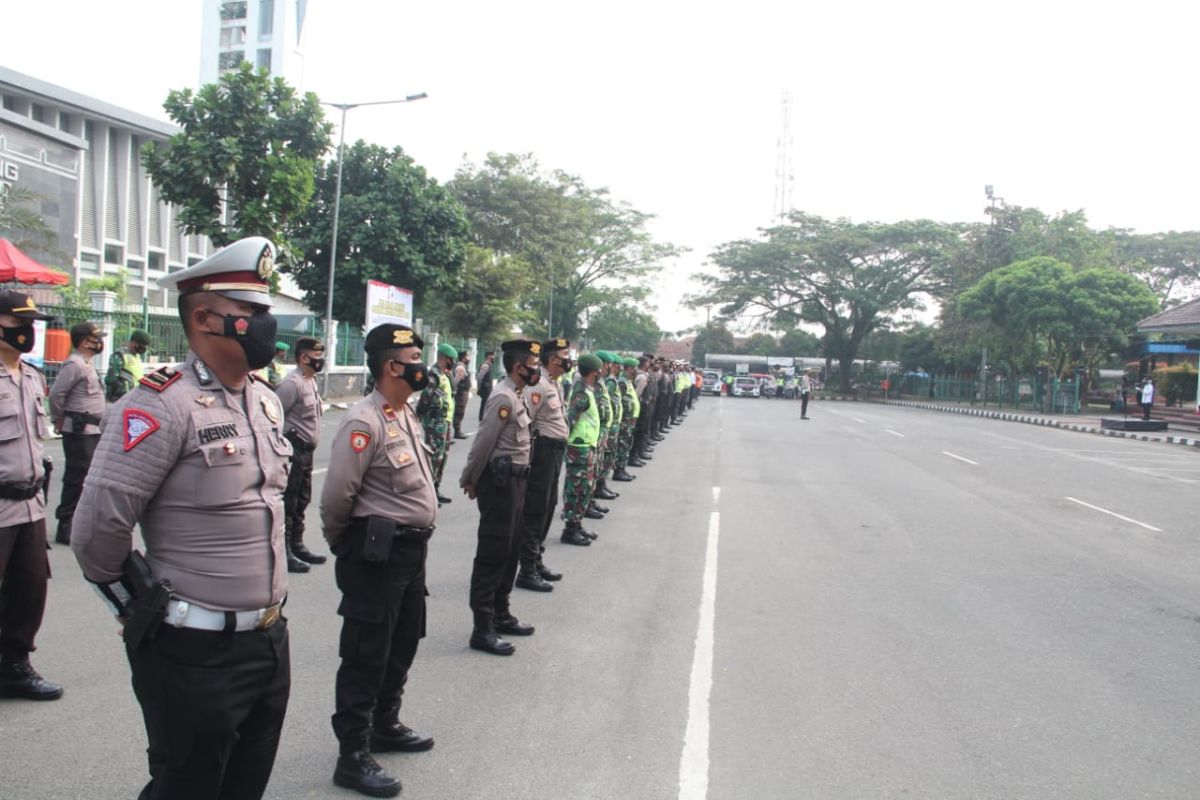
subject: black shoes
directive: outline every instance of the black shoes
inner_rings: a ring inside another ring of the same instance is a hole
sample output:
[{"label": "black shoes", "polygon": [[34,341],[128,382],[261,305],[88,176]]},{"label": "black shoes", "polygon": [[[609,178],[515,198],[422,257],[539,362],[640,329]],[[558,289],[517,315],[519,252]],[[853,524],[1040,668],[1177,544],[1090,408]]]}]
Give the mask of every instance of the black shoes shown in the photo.
[{"label": "black shoes", "polygon": [[60,519],[58,522],[54,542],[65,546],[70,544],[72,526],[72,519]]},{"label": "black shoes", "polygon": [[464,440],[468,438],[468,437],[460,432],[455,431],[453,438],[459,440]]},{"label": "black shoes", "polygon": [[605,486],[601,486],[594,492],[594,496],[599,499],[606,500],[611,500],[619,497],[619,493],[612,491]]},{"label": "black shoes", "polygon": [[590,546],[591,540],[584,532],[582,528],[577,524],[574,525],[568,524],[561,536],[560,541],[565,544],[580,546]]},{"label": "black shoes", "polygon": [[339,756],[333,779],[334,785],[355,790],[370,797],[394,797],[401,793],[401,781],[384,770],[366,750]]},{"label": "black shoes", "polygon": [[326,556],[313,553],[300,541],[292,543],[292,552],[296,558],[311,565],[317,565],[325,563],[327,559]]},{"label": "black shoes", "polygon": [[393,721],[385,726],[373,728],[370,749],[372,753],[383,752],[420,752],[427,751],[433,748],[435,742],[432,736],[414,731],[398,721]]},{"label": "black shoes", "polygon": [[498,634],[490,630],[482,631],[477,629],[472,632],[469,643],[470,648],[496,655],[506,656],[512,655],[515,651],[515,646],[501,638]]},{"label": "black shoes", "polygon": [[563,578],[563,574],[547,568],[543,563],[539,562],[537,563],[536,568],[537,573],[543,580],[551,582],[557,582]]},{"label": "black shoes", "polygon": [[622,482],[630,482],[635,480],[635,476],[631,475],[624,469],[618,469],[612,476],[614,480]]},{"label": "black shoes", "polygon": [[287,571],[290,573],[306,573],[310,571],[311,567],[307,562],[301,560],[294,554],[289,546],[286,553],[287,559]]},{"label": "black shoes", "polygon": [[36,700],[56,700],[64,694],[62,686],[46,681],[33,669],[27,658],[19,660],[5,658],[0,660],[0,697],[17,698]]},{"label": "black shoes", "polygon": [[630,458],[627,464],[628,467],[636,468],[640,468],[646,466],[646,463],[639,457],[635,456]]},{"label": "black shoes", "polygon": [[554,586],[540,575],[536,569],[530,568],[522,568],[518,574],[515,583],[516,587],[539,592],[553,592]]},{"label": "black shoes", "polygon": [[510,614],[502,616],[496,615],[494,622],[494,629],[497,633],[518,636],[530,636],[536,631],[534,626],[522,623],[515,617]]},{"label": "black shoes", "polygon": [[604,514],[598,510],[593,507],[589,507],[584,513],[584,517],[591,519],[604,519]]},{"label": "black shoes", "polygon": [[452,499],[444,496],[439,493],[437,495],[437,501],[439,505],[443,505],[451,503]]}]

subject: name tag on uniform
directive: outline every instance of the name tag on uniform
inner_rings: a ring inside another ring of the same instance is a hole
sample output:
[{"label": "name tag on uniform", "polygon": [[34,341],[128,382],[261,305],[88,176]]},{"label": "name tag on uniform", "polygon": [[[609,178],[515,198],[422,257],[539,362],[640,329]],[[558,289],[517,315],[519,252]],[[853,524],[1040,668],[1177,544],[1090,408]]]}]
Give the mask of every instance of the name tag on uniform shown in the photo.
[{"label": "name tag on uniform", "polygon": [[228,422],[209,425],[199,429],[198,434],[199,444],[208,444],[220,440],[237,438],[238,434],[237,426],[235,422]]}]

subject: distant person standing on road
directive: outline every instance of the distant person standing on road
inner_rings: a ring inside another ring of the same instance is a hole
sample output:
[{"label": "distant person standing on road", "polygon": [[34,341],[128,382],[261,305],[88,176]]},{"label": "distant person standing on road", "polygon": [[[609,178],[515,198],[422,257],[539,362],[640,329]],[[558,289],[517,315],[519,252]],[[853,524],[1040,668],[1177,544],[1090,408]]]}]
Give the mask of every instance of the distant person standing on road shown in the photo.
[{"label": "distant person standing on road", "polygon": [[801,409],[802,413],[801,420],[808,420],[807,409],[813,387],[811,375],[811,371],[807,370],[799,377],[798,387],[802,405]]},{"label": "distant person standing on road", "polygon": [[313,454],[318,444],[323,410],[315,375],[323,370],[325,363],[324,345],[315,338],[305,337],[297,340],[295,354],[297,365],[294,371],[280,380],[275,390],[283,409],[285,435],[292,444],[291,468],[284,496],[285,528],[285,543],[289,572],[306,573],[311,568],[307,565],[325,563],[325,556],[312,553],[304,543],[306,511],[311,501]]},{"label": "distant person standing on road", "polygon": [[65,464],[60,502],[55,515],[58,521],[55,542],[69,546],[74,511],[100,435],[100,424],[106,407],[103,388],[93,363],[94,357],[102,352],[104,343],[98,327],[92,322],[82,322],[70,328],[70,337],[74,350],[62,366],[49,393],[51,420],[62,436]]},{"label": "distant person standing on road", "polygon": [[483,418],[483,410],[488,397],[491,393],[494,381],[493,367],[494,359],[494,351],[487,351],[484,356],[484,360],[477,374],[477,392],[479,396],[479,413],[478,418],[481,422]]},{"label": "distant person standing on road", "polygon": [[1143,411],[1143,419],[1147,421],[1151,419],[1151,412],[1153,407],[1155,395],[1155,388],[1151,377],[1147,376],[1142,385],[1139,394],[1139,401]]},{"label": "distant person standing on road", "polygon": [[465,410],[469,400],[471,377],[469,369],[469,353],[465,352],[459,354],[459,362],[455,365],[451,378],[455,399],[455,412],[453,418],[454,439],[467,439],[466,435],[462,431],[462,424],[465,414]]}]

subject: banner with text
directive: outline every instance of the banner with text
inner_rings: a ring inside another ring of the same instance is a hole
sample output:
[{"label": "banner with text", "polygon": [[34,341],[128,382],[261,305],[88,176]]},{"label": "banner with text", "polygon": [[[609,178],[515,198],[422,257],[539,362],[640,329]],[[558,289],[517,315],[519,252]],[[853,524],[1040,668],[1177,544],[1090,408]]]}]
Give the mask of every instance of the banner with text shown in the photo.
[{"label": "banner with text", "polygon": [[411,326],[413,322],[414,307],[412,291],[374,280],[369,280],[367,288],[365,327],[367,332],[381,324],[391,323]]}]

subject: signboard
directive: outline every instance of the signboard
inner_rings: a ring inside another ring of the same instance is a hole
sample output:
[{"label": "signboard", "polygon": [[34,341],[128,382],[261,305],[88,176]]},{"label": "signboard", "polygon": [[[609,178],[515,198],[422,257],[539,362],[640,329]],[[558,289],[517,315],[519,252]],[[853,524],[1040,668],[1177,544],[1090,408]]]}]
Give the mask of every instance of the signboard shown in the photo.
[{"label": "signboard", "polygon": [[45,368],[45,342],[47,326],[46,321],[42,320],[35,320],[33,323],[35,333],[34,336],[34,346],[31,352],[22,355],[21,358],[41,370]]},{"label": "signboard", "polygon": [[365,326],[367,332],[381,324],[391,323],[412,326],[414,309],[412,291],[374,280],[369,280],[367,287]]}]

